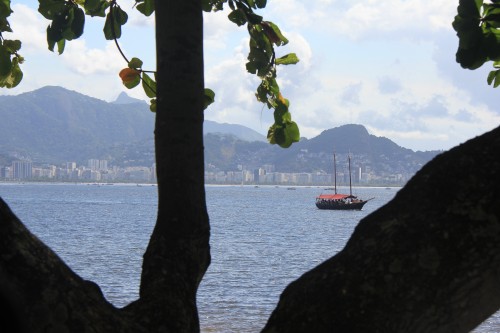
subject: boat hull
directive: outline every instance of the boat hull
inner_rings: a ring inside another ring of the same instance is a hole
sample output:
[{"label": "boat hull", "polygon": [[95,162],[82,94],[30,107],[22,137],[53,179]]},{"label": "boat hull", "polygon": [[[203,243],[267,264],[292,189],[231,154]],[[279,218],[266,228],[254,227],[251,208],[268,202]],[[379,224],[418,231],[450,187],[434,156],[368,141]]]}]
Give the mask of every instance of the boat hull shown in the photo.
[{"label": "boat hull", "polygon": [[316,203],[317,208],[325,210],[361,210],[363,207],[367,202],[367,200],[365,201],[351,202],[342,202],[331,200],[323,200],[319,201],[319,199]]}]

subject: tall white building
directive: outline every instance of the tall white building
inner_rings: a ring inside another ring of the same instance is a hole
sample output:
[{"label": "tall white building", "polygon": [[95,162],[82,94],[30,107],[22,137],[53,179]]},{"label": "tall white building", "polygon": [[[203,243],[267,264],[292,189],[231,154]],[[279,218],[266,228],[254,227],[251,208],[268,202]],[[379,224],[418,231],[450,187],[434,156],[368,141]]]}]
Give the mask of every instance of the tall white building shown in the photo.
[{"label": "tall white building", "polygon": [[88,162],[88,168],[93,171],[104,171],[108,170],[107,160],[89,159]]},{"label": "tall white building", "polygon": [[89,159],[87,165],[90,170],[95,171],[99,169],[99,160],[97,159]]},{"label": "tall white building", "polygon": [[76,169],[76,162],[66,162],[66,169],[70,171],[72,171]]},{"label": "tall white building", "polygon": [[99,160],[99,169],[97,170],[103,171],[107,171],[108,169],[107,160]]},{"label": "tall white building", "polygon": [[12,164],[12,178],[17,179],[28,179],[32,178],[32,162],[26,161],[13,161]]}]

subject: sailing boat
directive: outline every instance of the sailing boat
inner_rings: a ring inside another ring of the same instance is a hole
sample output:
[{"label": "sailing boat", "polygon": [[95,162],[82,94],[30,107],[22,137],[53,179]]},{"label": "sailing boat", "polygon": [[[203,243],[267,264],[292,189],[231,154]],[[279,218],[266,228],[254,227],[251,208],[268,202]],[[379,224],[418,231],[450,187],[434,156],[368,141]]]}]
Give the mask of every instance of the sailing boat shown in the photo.
[{"label": "sailing boat", "polygon": [[332,210],[361,210],[366,203],[373,198],[366,200],[360,199],[352,194],[351,162],[350,154],[348,157],[349,173],[349,182],[350,194],[337,194],[336,173],[336,156],[334,152],[334,194],[322,194],[316,197],[316,204],[317,208],[321,209]]}]

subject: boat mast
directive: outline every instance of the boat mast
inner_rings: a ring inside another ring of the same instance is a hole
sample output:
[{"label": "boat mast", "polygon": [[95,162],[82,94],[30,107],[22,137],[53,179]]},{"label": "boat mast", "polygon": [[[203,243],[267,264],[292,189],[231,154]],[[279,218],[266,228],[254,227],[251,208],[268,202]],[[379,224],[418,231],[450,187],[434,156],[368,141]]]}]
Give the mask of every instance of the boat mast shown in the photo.
[{"label": "boat mast", "polygon": [[335,194],[337,194],[336,179],[336,156],[334,152],[333,156],[334,164],[334,190]]},{"label": "boat mast", "polygon": [[349,182],[350,192],[350,196],[352,196],[352,188],[351,171],[351,158],[349,153],[348,158],[349,174]]}]

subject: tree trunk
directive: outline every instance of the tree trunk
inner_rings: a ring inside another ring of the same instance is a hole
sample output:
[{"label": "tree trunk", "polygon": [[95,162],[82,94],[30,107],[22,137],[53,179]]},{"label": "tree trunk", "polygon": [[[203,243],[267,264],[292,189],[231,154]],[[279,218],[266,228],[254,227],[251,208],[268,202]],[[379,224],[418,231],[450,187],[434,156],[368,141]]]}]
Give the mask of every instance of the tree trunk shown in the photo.
[{"label": "tree trunk", "polygon": [[106,301],[100,289],[95,283],[84,280],[73,272],[54,252],[28,231],[0,197],[0,319],[0,327],[2,332],[9,327],[13,327],[9,332],[21,332],[25,333],[44,332],[145,332],[149,331],[136,324],[112,305]]},{"label": "tree trunk", "polygon": [[204,88],[203,43],[203,21],[201,1],[160,0],[155,2],[156,18],[157,78],[157,110],[155,128],[155,145],[159,199],[157,221],[148,247],[144,256],[139,302],[133,305],[136,312],[140,314],[139,320],[155,324],[159,331],[168,330],[174,332],[199,332],[199,323],[196,304],[196,294],[198,286],[210,263],[209,232],[209,221],[206,207],[204,183],[203,110]]},{"label": "tree trunk", "polygon": [[209,232],[209,223],[205,200],[204,183],[203,117],[204,80],[203,63],[203,23],[201,1],[156,0],[157,80],[157,110],[155,128],[155,142],[159,199],[157,221],[144,257],[139,299],[123,309],[117,309],[107,302],[96,284],[82,279],[73,272],[47,247],[27,230],[0,198],[0,305],[10,310],[8,318],[22,332],[200,332],[196,303],[196,294],[198,286],[210,263]]},{"label": "tree trunk", "polygon": [[[468,332],[500,307],[500,147],[500,128],[437,157],[420,171],[396,196],[393,201],[362,220],[343,250],[287,287],[263,332],[454,332]],[[139,299],[123,309],[117,309],[105,300],[98,286],[77,276],[46,246],[26,229],[0,198],[0,302],[5,320],[22,332],[199,332],[199,323],[196,306],[196,290],[210,262],[209,241],[209,223],[206,209],[203,176],[203,86],[202,12],[200,1],[156,0],[158,95],[155,136],[159,200],[157,222],[144,257]]]},{"label": "tree trunk", "polygon": [[440,155],[421,169],[390,203],[363,219],[342,251],[290,284],[283,293],[263,332],[334,332],[338,333],[375,332],[413,332],[452,333],[469,332],[500,308],[500,127],[493,131]]}]

